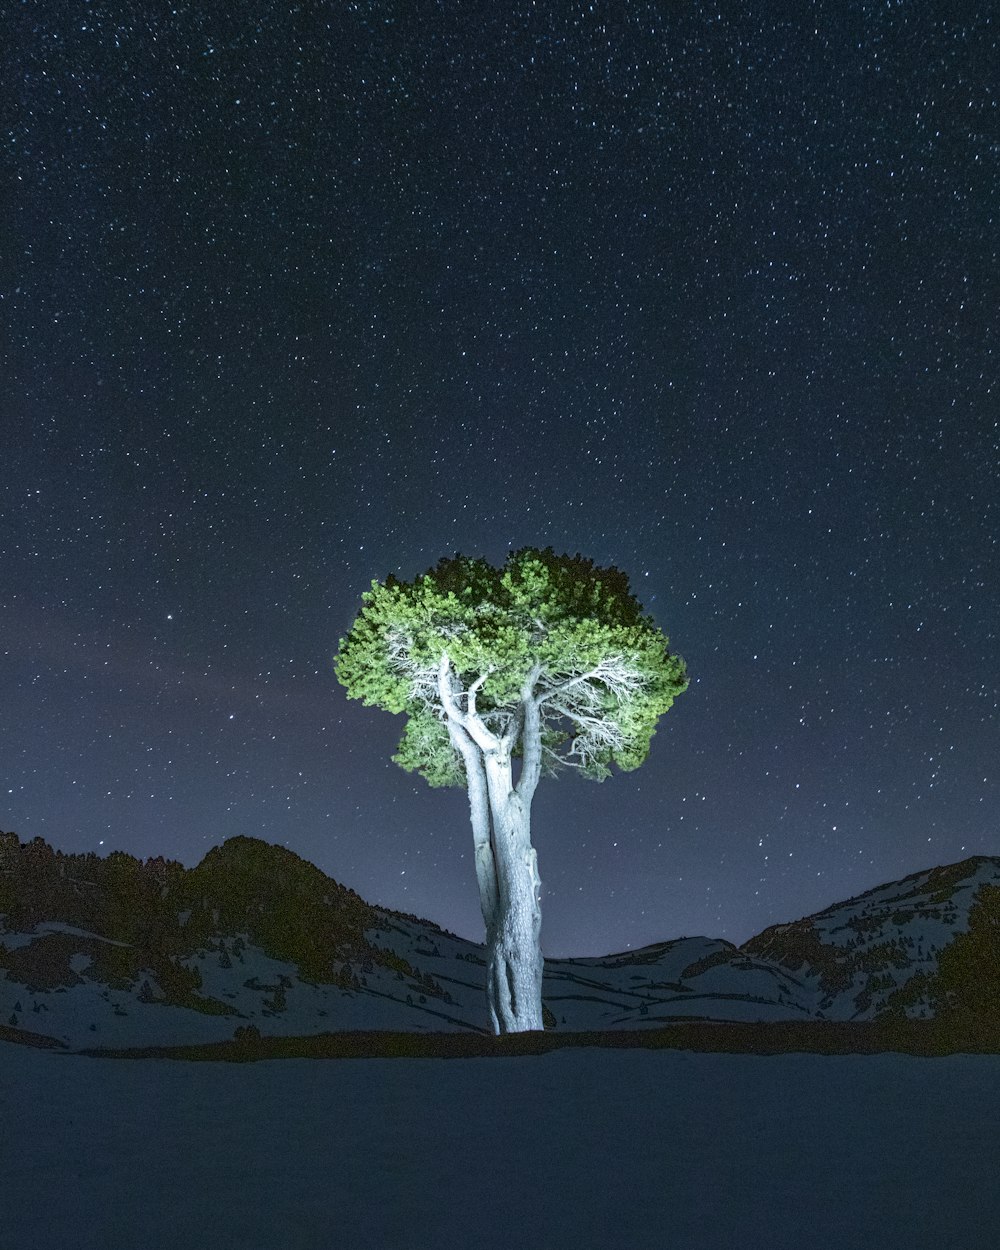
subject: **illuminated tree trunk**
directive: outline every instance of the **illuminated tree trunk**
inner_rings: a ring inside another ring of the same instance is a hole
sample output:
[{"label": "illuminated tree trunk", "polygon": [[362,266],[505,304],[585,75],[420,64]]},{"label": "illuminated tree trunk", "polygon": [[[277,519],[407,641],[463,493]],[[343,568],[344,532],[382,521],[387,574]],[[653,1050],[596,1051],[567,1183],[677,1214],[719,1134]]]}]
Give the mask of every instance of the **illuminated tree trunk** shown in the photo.
[{"label": "illuminated tree trunk", "polygon": [[492,925],[487,921],[487,996],[493,1028],[500,1034],[542,1029],[542,982],[543,962],[540,944],[541,916],[540,883],[537,868],[537,856],[530,840],[530,808],[512,788],[510,759],[490,752],[484,758],[491,823],[491,846],[497,893]]},{"label": "illuminated tree trunk", "polygon": [[471,741],[454,726],[448,726],[452,740],[464,757],[474,843],[474,858],[484,923],[488,934],[494,925],[498,902],[498,887],[492,845],[492,826],[485,770],[481,752]]},{"label": "illuminated tree trunk", "polygon": [[[442,704],[446,712],[450,741],[462,756],[465,767],[481,906],[486,930],[488,1008],[494,1033],[501,1034],[542,1029],[541,899],[536,853],[530,842],[530,806],[540,770],[541,752],[540,718],[532,690],[540,669],[533,668],[524,685],[521,706],[501,736],[490,732],[475,714],[475,696],[484,679],[480,678],[464,693],[469,707],[464,711],[457,706],[455,681],[447,656],[442,657],[438,677]],[[519,785],[513,786],[511,751],[520,739],[523,760]]]}]

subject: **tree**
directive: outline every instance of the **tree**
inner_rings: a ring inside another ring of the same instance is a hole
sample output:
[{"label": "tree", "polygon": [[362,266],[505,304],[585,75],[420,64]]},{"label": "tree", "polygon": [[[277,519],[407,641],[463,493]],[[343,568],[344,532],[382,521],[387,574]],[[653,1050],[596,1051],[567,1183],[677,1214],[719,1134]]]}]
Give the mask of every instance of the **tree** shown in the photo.
[{"label": "tree", "polygon": [[[362,595],[363,606],[337,653],[334,670],[350,697],[408,718],[394,763],[421,775],[433,786],[465,786],[469,797],[477,876],[487,941],[487,999],[495,1033],[542,1029],[541,897],[536,854],[530,839],[530,805],[540,777],[570,769],[598,782],[610,775],[612,763],[629,772],[644,763],[657,721],[688,684],[682,659],[670,653],[668,640],[630,591],[627,577],[616,568],[599,568],[586,558],[527,548],[510,554],[499,570],[483,560],[454,555],[407,584],[390,575]],[[514,759],[521,760],[515,783]]]}]

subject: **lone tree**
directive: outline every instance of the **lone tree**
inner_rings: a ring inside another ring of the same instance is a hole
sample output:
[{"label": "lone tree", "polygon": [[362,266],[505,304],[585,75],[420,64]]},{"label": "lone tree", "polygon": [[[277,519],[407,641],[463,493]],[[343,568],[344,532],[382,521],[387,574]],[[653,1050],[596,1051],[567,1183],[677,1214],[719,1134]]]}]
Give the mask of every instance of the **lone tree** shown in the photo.
[{"label": "lone tree", "polygon": [[[420,774],[432,785],[468,787],[478,883],[487,939],[487,999],[496,1034],[542,1029],[541,899],[536,854],[530,839],[530,804],[540,777],[569,767],[598,782],[610,775],[612,763],[629,772],[644,763],[657,720],[687,686],[684,662],[668,650],[668,640],[630,591],[627,577],[616,568],[599,568],[586,558],[528,548],[510,554],[502,568],[457,554],[408,584],[390,575],[361,596],[364,604],[335,659],[336,675],[351,697],[409,718],[394,763]],[[513,759],[521,760],[516,784]]]}]

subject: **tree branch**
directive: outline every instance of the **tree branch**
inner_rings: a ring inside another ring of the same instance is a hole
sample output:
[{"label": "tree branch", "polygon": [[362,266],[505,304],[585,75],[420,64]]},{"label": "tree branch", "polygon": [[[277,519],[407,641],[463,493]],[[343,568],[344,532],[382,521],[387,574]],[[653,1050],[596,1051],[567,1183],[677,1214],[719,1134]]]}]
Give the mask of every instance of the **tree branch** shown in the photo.
[{"label": "tree branch", "polygon": [[516,792],[526,806],[530,803],[540,778],[542,757],[540,705],[534,695],[534,687],[542,671],[542,666],[536,663],[526,678],[521,691],[520,713],[523,757],[521,773]]},{"label": "tree branch", "polygon": [[590,682],[600,681],[619,702],[641,688],[648,680],[642,672],[619,654],[601,659],[593,669],[575,676],[543,691],[537,698],[539,705],[570,690],[587,691],[598,693]]},{"label": "tree branch", "polygon": [[[546,712],[554,711],[572,722],[574,731],[569,750],[563,756],[551,751],[553,756],[566,765],[585,769],[602,762],[601,758],[622,749],[626,743],[626,737],[619,723],[605,713],[590,714],[581,707],[554,702],[546,704]],[[575,757],[581,762],[576,765],[571,757]]]},{"label": "tree branch", "polygon": [[485,675],[476,679],[469,693],[473,703],[473,712],[464,714],[457,705],[452,684],[451,663],[447,652],[443,652],[438,667],[438,691],[440,700],[448,720],[462,727],[477,747],[484,751],[496,751],[499,746],[499,738],[487,728],[480,717],[474,710],[474,693],[485,680]]},{"label": "tree branch", "polygon": [[517,708],[508,716],[508,720],[500,741],[501,754],[508,755],[512,752],[523,729],[525,713],[523,706],[519,704]]},{"label": "tree branch", "polygon": [[476,696],[484,684],[489,674],[493,670],[491,668],[479,676],[471,685],[467,693],[467,707],[469,716],[477,716],[476,703]]}]

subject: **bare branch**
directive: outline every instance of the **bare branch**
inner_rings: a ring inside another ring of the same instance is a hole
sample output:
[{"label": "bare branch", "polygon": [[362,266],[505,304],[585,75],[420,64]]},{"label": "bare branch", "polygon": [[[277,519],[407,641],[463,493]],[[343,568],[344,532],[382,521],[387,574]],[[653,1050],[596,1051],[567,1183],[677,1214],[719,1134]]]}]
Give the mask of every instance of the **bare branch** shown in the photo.
[{"label": "bare branch", "polygon": [[453,721],[462,727],[477,746],[484,751],[496,750],[499,745],[498,738],[486,726],[481,718],[474,710],[474,695],[477,684],[481,686],[484,677],[478,679],[469,692],[459,692],[470,697],[473,705],[471,712],[462,712],[457,703],[454,689],[450,658],[447,653],[443,651],[438,668],[438,690],[440,701],[449,720]]},{"label": "bare branch", "polygon": [[606,715],[592,715],[578,707],[567,707],[561,704],[551,704],[546,707],[569,719],[577,725],[588,726],[592,725],[596,726],[609,723],[614,724]]},{"label": "bare branch", "polygon": [[465,728],[464,717],[455,700],[455,694],[452,684],[450,660],[447,652],[442,652],[439,662],[437,676],[437,692],[448,719],[455,722]]},{"label": "bare branch", "polygon": [[467,693],[467,705],[468,713],[471,717],[477,715],[476,702],[476,696],[484,684],[488,677],[495,669],[491,666],[471,684]]},{"label": "bare branch", "polygon": [[524,707],[520,704],[511,712],[507,712],[504,730],[501,735],[501,753],[508,755],[513,749],[524,728],[525,720]]},{"label": "bare branch", "polygon": [[426,706],[436,705],[438,700],[438,677],[436,667],[430,664],[419,666],[412,658],[413,639],[400,630],[391,630],[386,635],[387,659],[390,668],[406,679],[410,685],[410,698]]},{"label": "bare branch", "polygon": [[542,720],[539,706],[533,695],[534,687],[542,670],[542,665],[535,663],[522,685],[519,713],[522,734],[523,762],[517,792],[524,803],[529,804],[540,777],[542,760],[541,743]]},{"label": "bare branch", "polygon": [[[546,713],[554,712],[572,722],[574,734],[567,752],[562,755],[553,754],[563,763],[573,767],[588,768],[607,759],[608,754],[614,754],[626,745],[626,736],[617,720],[595,708],[586,710],[578,704],[557,702],[545,704]],[[574,757],[579,760],[579,764],[573,763]]]},{"label": "bare branch", "polygon": [[620,655],[603,657],[595,667],[548,688],[535,698],[540,705],[571,691],[574,698],[581,697],[588,702],[599,698],[601,691],[595,683],[599,683],[621,703],[647,684],[648,679],[639,669]]},{"label": "bare branch", "polygon": [[548,757],[555,761],[555,765],[550,765],[550,772],[554,775],[557,771],[556,765],[560,766],[564,766],[577,769],[581,769],[583,765],[575,762],[564,756],[560,755],[550,747],[543,745],[542,752],[544,757]]}]

